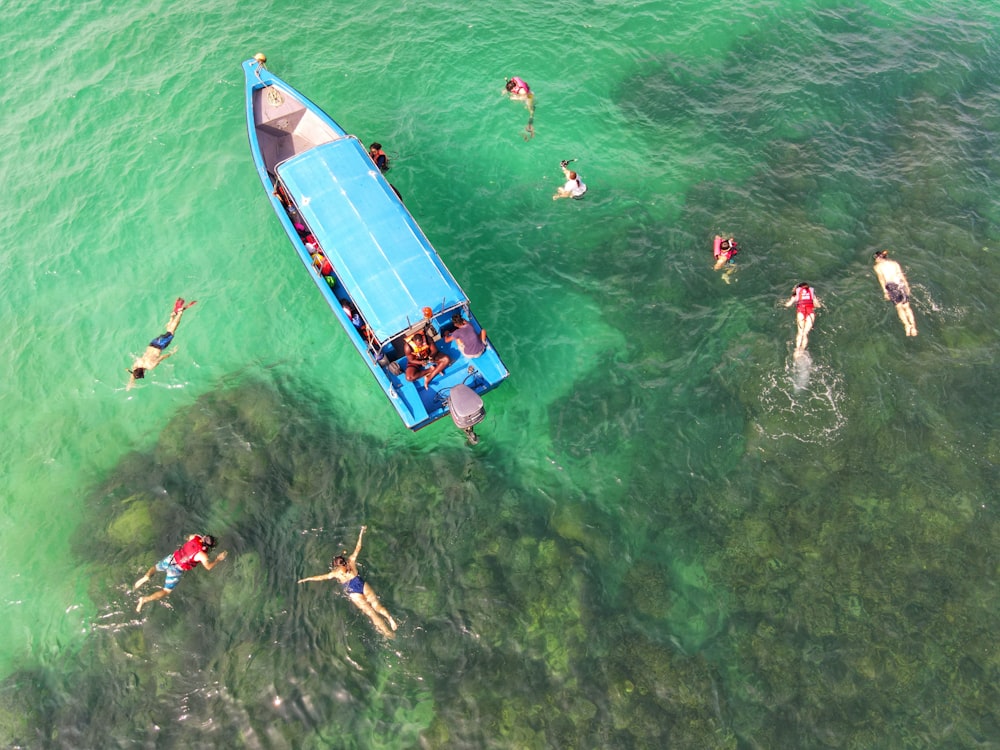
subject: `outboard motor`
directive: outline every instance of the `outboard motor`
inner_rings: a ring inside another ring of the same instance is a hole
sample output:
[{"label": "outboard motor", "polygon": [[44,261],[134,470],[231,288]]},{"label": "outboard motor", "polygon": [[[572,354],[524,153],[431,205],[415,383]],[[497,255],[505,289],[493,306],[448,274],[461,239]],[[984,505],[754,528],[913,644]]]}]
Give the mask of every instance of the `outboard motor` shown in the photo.
[{"label": "outboard motor", "polygon": [[479,394],[465,384],[457,384],[451,388],[448,398],[448,403],[452,420],[458,428],[464,431],[471,445],[477,445],[478,437],[474,432],[474,426],[485,418],[485,410],[483,401]]}]

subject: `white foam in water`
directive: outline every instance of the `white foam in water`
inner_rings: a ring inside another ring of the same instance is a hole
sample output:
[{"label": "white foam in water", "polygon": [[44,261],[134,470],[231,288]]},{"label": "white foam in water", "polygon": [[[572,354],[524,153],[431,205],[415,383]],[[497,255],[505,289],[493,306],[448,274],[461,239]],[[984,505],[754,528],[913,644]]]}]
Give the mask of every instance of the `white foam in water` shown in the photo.
[{"label": "white foam in water", "polygon": [[810,354],[805,352],[797,357],[791,356],[786,360],[783,373],[776,371],[766,376],[760,396],[763,417],[759,420],[758,428],[764,436],[773,439],[788,437],[807,443],[824,443],[833,438],[847,422],[840,408],[844,397],[840,374],[821,364],[814,363]]},{"label": "white foam in water", "polygon": [[811,356],[806,350],[795,354],[792,361],[791,368],[791,378],[794,390],[798,392],[806,388],[809,383],[812,364]]}]

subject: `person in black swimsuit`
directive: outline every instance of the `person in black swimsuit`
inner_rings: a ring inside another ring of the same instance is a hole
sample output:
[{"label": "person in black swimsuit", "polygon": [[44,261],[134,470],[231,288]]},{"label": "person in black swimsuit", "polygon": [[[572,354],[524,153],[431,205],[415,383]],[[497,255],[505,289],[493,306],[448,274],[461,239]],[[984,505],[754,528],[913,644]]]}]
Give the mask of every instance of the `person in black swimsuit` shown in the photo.
[{"label": "person in black swimsuit", "polygon": [[875,272],[880,286],[883,290],[884,298],[891,301],[895,306],[898,316],[904,327],[905,332],[907,337],[914,337],[918,335],[915,319],[910,303],[910,290],[908,282],[900,266],[896,261],[889,259],[887,249],[875,253],[873,257]]},{"label": "person in black swimsuit", "polygon": [[362,525],[355,550],[349,558],[345,558],[341,555],[334,557],[329,573],[299,579],[298,583],[329,580],[333,579],[342,584],[345,593],[355,606],[367,615],[381,634],[388,638],[393,638],[397,625],[395,621],[381,603],[370,585],[359,576],[356,561],[362,546],[362,537],[367,527]]}]

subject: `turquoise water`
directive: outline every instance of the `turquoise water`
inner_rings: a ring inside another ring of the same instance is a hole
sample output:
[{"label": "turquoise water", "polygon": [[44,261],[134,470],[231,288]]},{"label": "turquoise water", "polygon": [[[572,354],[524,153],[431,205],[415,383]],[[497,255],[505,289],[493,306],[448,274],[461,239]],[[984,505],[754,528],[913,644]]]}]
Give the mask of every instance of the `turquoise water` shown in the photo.
[{"label": "turquoise water", "polygon": [[[4,3],[0,31],[10,76],[0,95],[0,167],[8,197],[0,206],[0,340],[6,425],[0,484],[0,745],[30,747],[725,747],[994,747],[1000,744],[997,647],[997,323],[1000,11],[988,2],[514,3],[493,7],[453,3],[335,5],[180,3]],[[467,292],[513,376],[493,395],[474,450],[446,421],[414,435],[405,432],[300,268],[265,200],[246,148],[241,61],[263,50],[271,67],[365,141],[380,140],[394,159],[390,179]],[[136,614],[129,584],[194,530],[217,534],[231,557],[216,570],[189,573],[169,600]],[[367,523],[361,568],[401,627],[389,643],[328,584],[294,585],[352,542]],[[871,274],[871,252],[888,246],[912,283],[919,337],[907,338]],[[163,326],[176,296],[199,300],[180,325],[173,357],[127,394],[125,368]],[[822,300],[807,362],[793,360],[794,316],[782,303],[799,280],[809,280]],[[711,237],[733,232],[744,246],[728,286],[711,269]],[[521,74],[536,90],[535,138],[523,140],[527,109],[501,96],[505,75]],[[571,159],[591,189],[585,201],[552,201],[561,159]]]}]

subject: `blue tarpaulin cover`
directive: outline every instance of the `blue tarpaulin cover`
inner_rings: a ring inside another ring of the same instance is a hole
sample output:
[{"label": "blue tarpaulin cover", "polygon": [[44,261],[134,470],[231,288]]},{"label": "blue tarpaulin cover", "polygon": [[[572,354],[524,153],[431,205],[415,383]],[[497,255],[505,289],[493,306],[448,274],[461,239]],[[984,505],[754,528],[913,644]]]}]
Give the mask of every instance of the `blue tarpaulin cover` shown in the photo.
[{"label": "blue tarpaulin cover", "polygon": [[336,274],[376,337],[382,342],[400,333],[422,318],[421,308],[428,306],[436,312],[467,303],[466,296],[403,205],[398,201],[385,180],[381,179],[363,146],[355,138],[345,137],[310,150],[278,165],[277,173],[333,266]]}]

